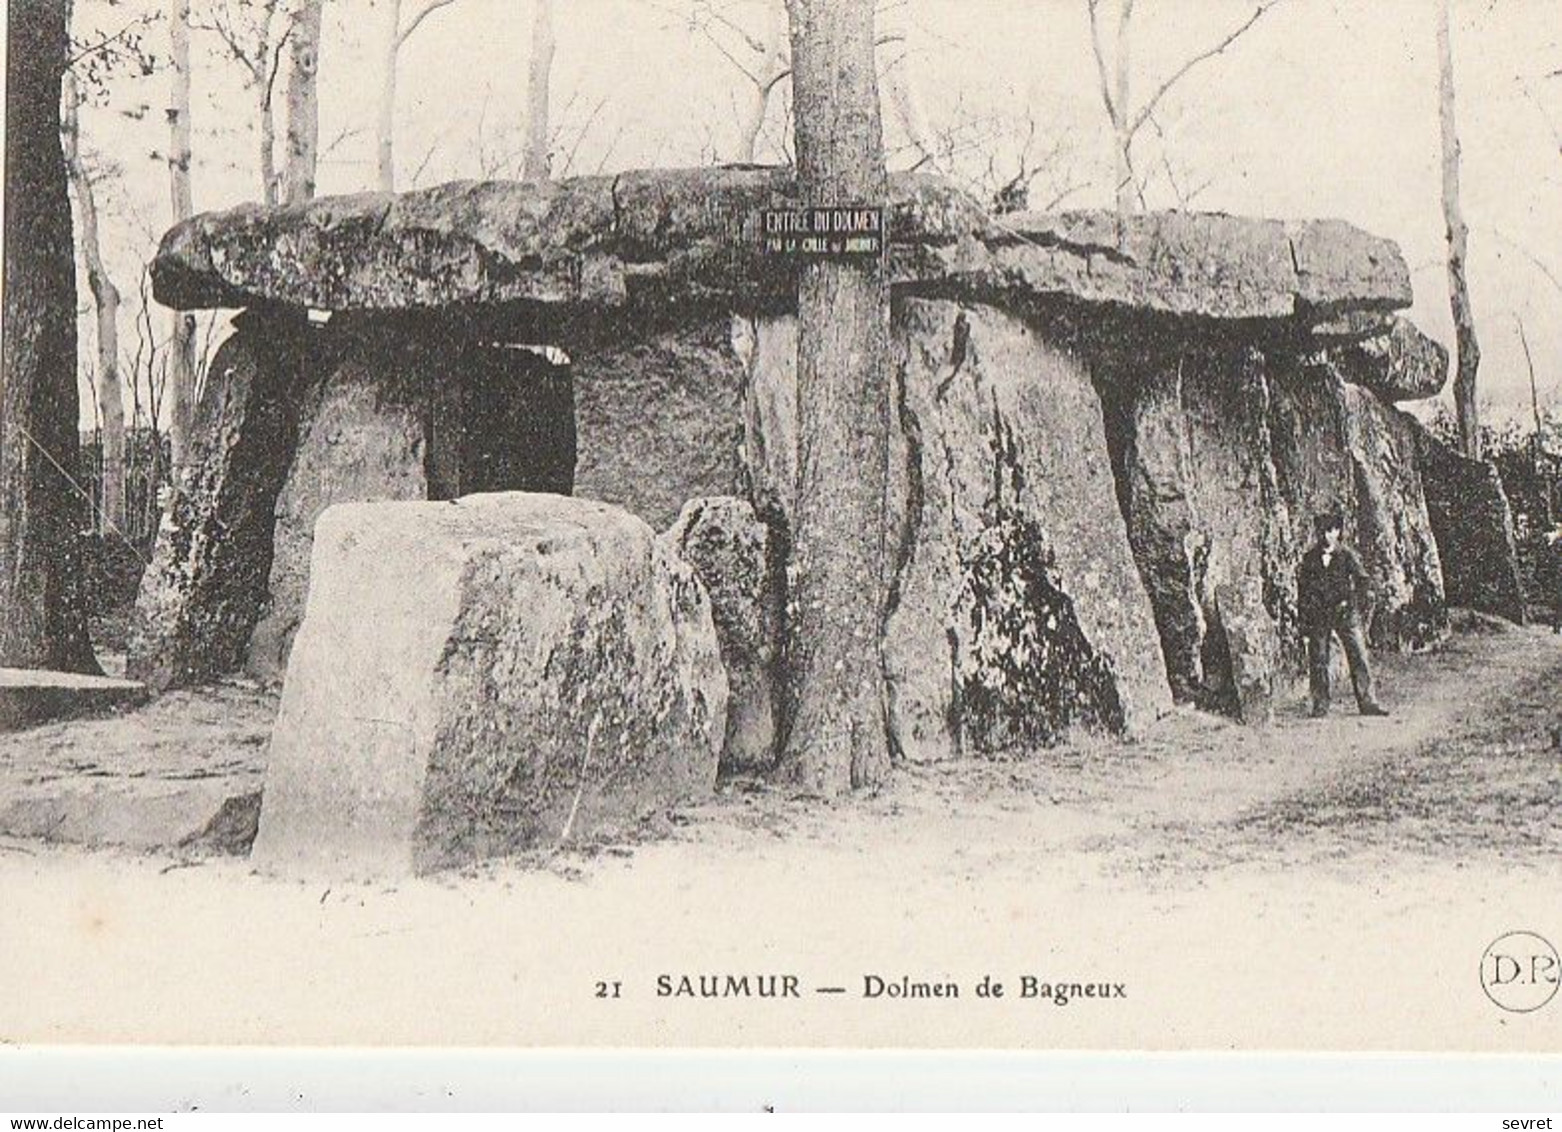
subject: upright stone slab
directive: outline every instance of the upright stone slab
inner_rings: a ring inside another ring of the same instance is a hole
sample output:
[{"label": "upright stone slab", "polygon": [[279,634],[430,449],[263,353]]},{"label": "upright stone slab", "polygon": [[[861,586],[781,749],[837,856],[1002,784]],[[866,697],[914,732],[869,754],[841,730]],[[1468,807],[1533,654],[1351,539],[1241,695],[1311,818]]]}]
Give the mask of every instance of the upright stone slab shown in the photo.
[{"label": "upright stone slab", "polygon": [[[352,336],[327,374],[313,388],[287,478],[276,503],[272,559],[265,589],[266,601],[248,648],[246,668],[250,675],[266,683],[279,683],[286,669],[288,653],[304,613],[314,524],[327,507],[340,502],[425,499],[429,497],[426,439],[433,379],[420,353],[405,348],[400,334],[382,329]],[[454,373],[450,385],[459,393]]]},{"label": "upright stone slab", "polygon": [[1374,590],[1368,629],[1374,648],[1418,648],[1429,644],[1443,636],[1448,626],[1442,563],[1427,507],[1410,418],[1392,408],[1367,389],[1345,384],[1340,390],[1344,400],[1347,441],[1354,472],[1355,545],[1372,580]]},{"label": "upright stone slab", "polygon": [[1437,543],[1448,604],[1466,607],[1523,624],[1527,615],[1514,534],[1511,509],[1495,465],[1466,458],[1432,436],[1422,426],[1406,417],[1405,426],[1415,438],[1419,472],[1424,488],[1430,524]]},{"label": "upright stone slab", "polygon": [[[883,641],[893,742],[905,757],[920,760],[1043,747],[1076,727],[1113,731],[1136,728],[1171,706],[1154,622],[1118,509],[1099,402],[1085,369],[1023,320],[986,306],[909,299],[895,308],[894,332],[899,363],[892,427],[890,613]],[[747,368],[744,453],[757,507],[785,531],[796,491],[796,320],[738,320],[734,336]]]},{"label": "upright stone slab", "polygon": [[1268,388],[1260,355],[1239,346],[1218,344],[1167,355],[1145,354],[1138,374],[1117,373],[1113,379],[1125,386],[1121,413],[1123,500],[1135,555],[1151,596],[1173,686],[1180,696],[1250,721],[1265,719],[1286,666],[1286,641],[1295,638],[1295,578],[1290,566],[1291,522],[1272,460],[1268,419]]},{"label": "upright stone slab", "polygon": [[780,647],[784,568],[771,533],[747,502],[730,496],[689,500],[673,527],[661,537],[672,553],[691,565],[710,596],[713,619],[730,688],[729,707],[721,764],[723,770],[752,771],[771,768],[776,756],[776,668]]},{"label": "upright stone slab", "polygon": [[632,319],[614,320],[607,328],[592,326],[581,337],[567,336],[564,345],[573,361],[577,435],[575,494],[621,505],[661,530],[673,524],[687,499],[742,493],[740,443],[743,369],[733,348],[730,319],[705,315],[661,327],[637,328]]},{"label": "upright stone slab", "polygon": [[443,502],[343,504],[327,510],[316,526],[307,614],[294,645],[275,731],[253,860],[264,869],[309,876],[380,876],[428,870],[525,848],[546,847],[631,823],[647,812],[712,788],[725,725],[728,694],[707,596],[688,566],[666,554],[642,520],[606,503],[512,492]]},{"label": "upright stone slab", "polygon": [[1030,751],[1061,739],[1073,728],[1114,732],[1138,729],[1172,706],[1152,611],[1134,560],[1118,506],[1099,400],[1081,360],[1053,343],[1033,324],[991,307],[911,299],[898,309],[895,325],[904,360],[897,378],[891,543],[895,556],[885,648],[892,725],[901,752],[916,760],[962,752]]},{"label": "upright stone slab", "polygon": [[[1368,390],[1342,382],[1334,366],[1271,358],[1269,365],[1272,451],[1279,483],[1293,522],[1286,567],[1294,572],[1314,536],[1314,519],[1336,509],[1345,517],[1347,542],[1358,550],[1371,579],[1373,598],[1368,614],[1369,633],[1375,648],[1420,648],[1441,636],[1447,625],[1442,563],[1436,546],[1407,420]],[[1292,641],[1296,664],[1302,664],[1301,641]]]},{"label": "upright stone slab", "polygon": [[238,333],[226,341],[213,358],[192,426],[190,455],[158,533],[153,559],[141,582],[128,650],[128,674],[155,691],[206,680],[239,669],[260,611],[273,558],[273,511],[289,466],[298,431],[298,402],[304,382],[307,325],[301,318],[246,316]]}]

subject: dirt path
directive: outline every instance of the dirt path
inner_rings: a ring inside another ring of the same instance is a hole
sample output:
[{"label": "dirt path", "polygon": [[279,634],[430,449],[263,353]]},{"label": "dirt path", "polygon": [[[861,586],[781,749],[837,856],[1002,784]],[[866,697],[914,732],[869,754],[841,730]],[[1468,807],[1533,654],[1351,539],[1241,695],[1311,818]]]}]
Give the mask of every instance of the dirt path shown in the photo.
[{"label": "dirt path", "polygon": [[[1394,718],[1308,720],[1294,707],[1260,730],[1181,713],[1136,744],[1086,743],[1014,761],[907,767],[878,795],[825,806],[761,784],[731,783],[713,801],[646,828],[639,843],[509,863],[390,886],[286,883],[252,874],[245,860],[95,852],[0,840],[0,1040],[573,1044],[813,1045],[828,1044],[1132,1048],[1555,1049],[1562,1045],[1562,1009],[1504,1016],[1485,998],[1475,974],[1484,948],[1503,931],[1524,927],[1562,941],[1562,758],[1551,743],[1562,679],[1562,640],[1537,629],[1458,637],[1435,655],[1384,660],[1382,685]],[[794,972],[805,987],[842,986],[846,995],[793,1002],[693,1001],[657,995],[660,974]],[[969,989],[986,973],[1015,984],[1023,976],[1124,983],[1125,1003],[973,1002]],[[967,989],[963,1002],[894,1002],[863,997],[866,975],[955,980]],[[598,999],[597,982],[620,982],[622,998]]]}]

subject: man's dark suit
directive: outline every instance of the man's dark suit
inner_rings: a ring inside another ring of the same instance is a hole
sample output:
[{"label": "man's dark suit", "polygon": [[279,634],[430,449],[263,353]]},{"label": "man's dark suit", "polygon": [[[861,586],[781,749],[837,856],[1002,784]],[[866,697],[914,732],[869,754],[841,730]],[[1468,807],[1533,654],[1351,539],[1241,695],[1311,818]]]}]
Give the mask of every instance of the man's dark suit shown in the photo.
[{"label": "man's dark suit", "polygon": [[1338,634],[1348,661],[1352,683],[1359,710],[1367,714],[1382,714],[1374,699],[1370,662],[1360,610],[1368,592],[1368,578],[1357,555],[1349,548],[1340,544],[1330,553],[1320,541],[1304,555],[1298,573],[1298,609],[1301,631],[1306,638],[1313,712],[1318,715],[1326,713],[1330,702],[1330,678],[1329,667],[1331,638]]}]

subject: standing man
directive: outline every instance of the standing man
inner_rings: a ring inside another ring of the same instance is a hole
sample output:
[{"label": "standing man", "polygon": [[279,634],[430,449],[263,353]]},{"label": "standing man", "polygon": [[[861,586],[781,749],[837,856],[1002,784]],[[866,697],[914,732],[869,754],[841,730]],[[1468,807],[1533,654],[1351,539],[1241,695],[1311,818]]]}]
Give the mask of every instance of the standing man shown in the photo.
[{"label": "standing man", "polygon": [[1330,659],[1331,637],[1338,635],[1348,660],[1353,689],[1361,715],[1386,716],[1390,713],[1375,701],[1368,653],[1361,612],[1367,601],[1369,584],[1365,570],[1355,552],[1343,543],[1343,517],[1333,510],[1316,518],[1317,541],[1302,559],[1298,574],[1298,608],[1301,630],[1306,638],[1313,717],[1327,716],[1330,704]]}]

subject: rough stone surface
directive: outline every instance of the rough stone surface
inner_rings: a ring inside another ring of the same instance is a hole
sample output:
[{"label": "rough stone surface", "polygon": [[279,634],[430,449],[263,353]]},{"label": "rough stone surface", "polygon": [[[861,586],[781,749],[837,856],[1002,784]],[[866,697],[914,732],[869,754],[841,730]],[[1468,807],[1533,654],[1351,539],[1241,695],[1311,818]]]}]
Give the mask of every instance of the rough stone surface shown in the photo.
[{"label": "rough stone surface", "polygon": [[1423,333],[1407,319],[1396,318],[1387,333],[1365,338],[1331,352],[1330,358],[1345,380],[1369,389],[1384,401],[1397,402],[1431,398],[1442,392],[1448,376],[1448,352],[1441,344]]},{"label": "rough stone surface", "polygon": [[304,875],[389,875],[431,869],[530,847],[548,847],[631,823],[649,810],[710,790],[715,779],[729,697],[707,596],[690,568],[668,555],[642,520],[607,504],[555,496],[514,493],[471,496],[453,502],[344,504],[329,509],[317,523],[307,613],[293,650],[270,749],[267,781],[253,859],[261,868]]},{"label": "rough stone surface", "polygon": [[192,428],[191,454],[158,533],[152,562],[142,578],[128,649],[128,674],[158,692],[173,686],[203,681],[239,669],[260,610],[272,561],[273,513],[297,437],[300,372],[305,368],[299,328],[291,322],[257,320],[228,340],[213,358]]},{"label": "rough stone surface", "polygon": [[90,718],[39,724],[20,732],[0,733],[0,834],[95,846],[122,846],[137,849],[166,849],[193,844],[235,798],[255,794],[262,782],[264,746],[276,711],[275,699],[249,688],[221,684],[171,692],[144,706]]},{"label": "rough stone surface", "polygon": [[[1345,517],[1345,540],[1357,549],[1372,580],[1373,606],[1368,612],[1369,634],[1375,648],[1421,648],[1442,635],[1447,625],[1441,565],[1415,460],[1414,442],[1401,417],[1368,391],[1341,383],[1332,367],[1271,358],[1269,370],[1271,447],[1279,484],[1293,523],[1285,564],[1293,573],[1314,537],[1314,519],[1335,509]],[[1286,644],[1298,669],[1304,661],[1302,642],[1291,635]]]},{"label": "rough stone surface", "polygon": [[305,612],[314,524],[327,507],[339,502],[427,499],[430,481],[426,472],[425,422],[429,412],[428,377],[414,362],[417,355],[400,348],[398,336],[361,338],[314,388],[299,431],[296,452],[276,504],[271,566],[265,589],[267,598],[249,644],[245,667],[252,677],[268,683],[281,682],[292,641]]},{"label": "rough stone surface", "polygon": [[730,319],[725,314],[660,328],[647,335],[614,342],[595,332],[581,341],[567,341],[574,376],[577,447],[574,494],[621,505],[661,530],[673,523],[689,498],[741,494],[743,487],[740,453],[744,372],[732,342]]},{"label": "rough stone surface", "polygon": [[[1099,401],[1080,363],[1043,340],[1027,323],[994,309],[935,300],[908,300],[897,306],[893,330],[903,362],[897,375],[892,447],[891,527],[895,558],[884,648],[893,742],[904,757],[920,760],[1043,747],[1075,727],[1116,731],[1137,727],[1171,705],[1151,611],[1118,514]],[[793,501],[796,454],[795,319],[737,320],[733,335],[747,366],[744,452],[757,509],[785,532]]]},{"label": "rough stone surface", "polygon": [[145,700],[147,693],[145,686],[137,682],[105,677],[32,669],[0,668],[0,731],[14,730],[53,720],[73,719],[135,705]]},{"label": "rough stone surface", "polygon": [[[741,306],[763,299],[793,302],[792,268],[782,258],[761,253],[760,209],[794,202],[795,188],[789,168],[730,167],[642,171],[537,184],[460,182],[401,195],[367,194],[270,209],[252,205],[188,220],[167,233],[152,267],[156,298],[178,308],[271,302],[333,310],[408,310],[472,304],[617,307],[641,298],[725,301]],[[1157,213],[1121,218],[1112,213],[1011,214],[998,223],[961,192],[936,177],[906,173],[891,179],[891,274],[904,292],[1019,293],[1219,319],[1335,320],[1353,310],[1385,311],[1410,305],[1409,274],[1395,246],[1339,221],[1278,222],[1204,213]]]},{"label": "rough stone surface", "polygon": [[721,761],[722,770],[748,771],[770,768],[776,757],[775,667],[779,654],[785,565],[775,553],[770,533],[747,502],[730,496],[689,500],[673,527],[660,537],[674,554],[692,566],[710,597],[713,618],[730,689],[726,731]]},{"label": "rough stone surface", "polygon": [[917,760],[967,752],[1026,751],[1055,742],[1075,727],[1115,732],[1136,729],[1172,707],[1153,617],[1117,505],[1100,404],[1084,366],[1023,321],[994,308],[910,299],[898,310],[895,325],[905,360],[897,379],[897,421],[891,466],[898,469],[892,509],[897,556],[884,649],[894,735],[902,753]]},{"label": "rough stone surface", "polygon": [[1511,510],[1496,467],[1489,462],[1470,460],[1432,437],[1420,424],[1402,416],[1406,428],[1414,437],[1420,476],[1422,480],[1431,527],[1437,543],[1447,601],[1451,605],[1469,608],[1522,624],[1527,619]]},{"label": "rough stone surface", "polygon": [[1294,639],[1295,580],[1291,566],[1291,520],[1270,455],[1268,392],[1260,356],[1238,345],[1194,350],[1173,359],[1146,356],[1113,364],[1144,368],[1137,378],[1119,373],[1112,382],[1137,387],[1137,392],[1116,407],[1122,482],[1120,491],[1134,553],[1153,605],[1173,689],[1178,696],[1250,721],[1267,719],[1275,692],[1286,674],[1287,639]]},{"label": "rough stone surface", "polygon": [[[269,301],[332,310],[406,310],[474,303],[581,304],[616,307],[639,297],[722,298],[791,293],[791,273],[779,258],[762,255],[760,209],[796,203],[791,169],[744,167],[645,170],[543,182],[456,182],[414,192],[318,198],[304,205],[267,208],[252,204],[183,221],[164,237],[152,271],[157,300],[178,309]],[[892,228],[943,240],[981,225],[982,212],[961,193],[933,177],[897,177],[891,187]]]},{"label": "rough stone surface", "polygon": [[1378,311],[1407,307],[1412,300],[1408,270],[1396,246],[1339,221],[1286,223],[1209,213],[1149,213],[1122,218],[1107,212],[1072,212],[1059,214],[1016,213],[1003,217],[1001,226],[976,237],[919,246],[904,257],[915,262],[898,272],[897,281],[913,285],[918,281],[962,288],[968,293],[1061,298],[1157,313],[1217,319],[1296,319],[1307,325],[1355,309]]},{"label": "rough stone surface", "polygon": [[1347,444],[1353,463],[1355,543],[1374,585],[1368,635],[1375,647],[1423,647],[1442,636],[1448,627],[1442,564],[1418,467],[1416,440],[1408,419],[1365,389],[1347,385],[1340,390],[1344,400]]}]

